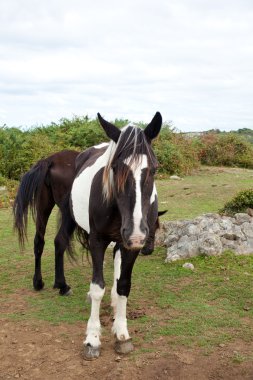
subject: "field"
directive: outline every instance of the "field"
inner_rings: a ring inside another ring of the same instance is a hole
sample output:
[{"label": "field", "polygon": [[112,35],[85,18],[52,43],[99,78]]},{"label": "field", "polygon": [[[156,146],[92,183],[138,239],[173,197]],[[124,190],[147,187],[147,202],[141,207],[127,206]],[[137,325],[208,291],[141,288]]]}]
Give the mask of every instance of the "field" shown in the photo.
[{"label": "field", "polygon": [[[0,279],[1,291],[0,379],[88,379],[92,378],[111,379],[211,379],[253,379],[253,373],[253,256],[235,256],[231,251],[220,257],[207,258],[199,257],[191,260],[195,267],[194,272],[182,268],[183,261],[165,264],[165,249],[158,248],[150,257],[139,257],[134,268],[128,311],[129,330],[135,344],[135,351],[127,357],[120,357],[114,353],[113,346],[114,339],[111,334],[112,317],[110,305],[110,288],[112,284],[112,257],[110,249],[106,255],[105,272],[107,291],[102,303],[101,318],[103,329],[102,342],[103,346],[102,355],[97,361],[87,362],[83,360],[81,352],[86,322],[89,316],[90,305],[85,301],[91,275],[91,267],[85,255],[79,257],[79,264],[72,264],[66,258],[66,276],[74,292],[72,297],[60,297],[57,291],[52,289],[54,265],[53,254],[53,242],[55,231],[55,212],[52,216],[47,232],[45,248],[42,261],[45,289],[38,293],[32,290],[33,260],[33,223],[29,224],[29,240],[24,252],[20,253],[16,238],[13,234],[11,209],[0,209],[0,260],[1,270]],[[253,171],[239,169],[203,168],[198,172],[180,181],[158,180],[160,210],[168,209],[164,219],[176,219],[191,218],[205,212],[215,212],[239,190],[252,187]]]}]

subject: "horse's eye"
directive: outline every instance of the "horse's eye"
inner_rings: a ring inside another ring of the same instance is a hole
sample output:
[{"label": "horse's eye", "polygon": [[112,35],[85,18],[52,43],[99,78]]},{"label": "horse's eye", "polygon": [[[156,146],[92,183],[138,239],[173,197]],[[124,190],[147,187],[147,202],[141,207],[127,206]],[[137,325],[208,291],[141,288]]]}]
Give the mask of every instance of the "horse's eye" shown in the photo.
[{"label": "horse's eye", "polygon": [[155,167],[154,169],[153,167],[150,171],[151,175],[155,175],[156,171]]}]

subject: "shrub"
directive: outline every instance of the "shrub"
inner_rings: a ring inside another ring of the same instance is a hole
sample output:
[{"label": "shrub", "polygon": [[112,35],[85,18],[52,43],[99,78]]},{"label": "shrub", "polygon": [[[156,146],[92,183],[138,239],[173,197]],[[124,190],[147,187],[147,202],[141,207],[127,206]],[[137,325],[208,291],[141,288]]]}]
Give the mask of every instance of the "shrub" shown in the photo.
[{"label": "shrub", "polygon": [[232,215],[239,212],[247,212],[245,211],[249,208],[253,208],[253,188],[251,189],[245,190],[238,193],[232,200],[228,202],[224,205],[223,209],[220,210],[221,213],[224,213],[228,215]]},{"label": "shrub", "polygon": [[66,148],[76,148],[82,150],[84,150],[89,147],[100,143],[108,140],[108,139],[103,130],[99,125],[98,120],[90,120],[87,116],[83,117],[78,117],[76,116],[71,119],[65,118],[60,120],[59,124],[53,123],[51,125],[44,127],[40,127],[34,130],[34,133],[40,132],[46,135],[52,143],[64,146]]},{"label": "shrub", "polygon": [[23,132],[16,128],[5,129],[0,129],[0,175],[10,179],[19,180],[20,178],[35,162],[44,157],[59,150],[63,149],[63,146],[57,146],[51,142],[47,136],[40,133]]},{"label": "shrub", "polygon": [[212,165],[216,166],[220,165],[229,166],[233,166],[249,168],[253,168],[253,147],[251,143],[245,140],[245,138],[238,135],[234,133],[221,133],[217,134],[209,133],[205,134],[199,138],[199,158],[202,164]]},{"label": "shrub", "polygon": [[0,208],[5,207],[9,207],[12,203],[16,193],[18,186],[18,182],[14,180],[7,179],[4,177],[0,175]]},{"label": "shrub", "polygon": [[156,154],[159,164],[159,168],[158,172],[165,174],[188,174],[195,168],[199,166],[198,155],[197,150],[195,146],[195,141],[187,138],[181,133],[174,133],[167,125],[161,132],[154,144],[154,150]]}]

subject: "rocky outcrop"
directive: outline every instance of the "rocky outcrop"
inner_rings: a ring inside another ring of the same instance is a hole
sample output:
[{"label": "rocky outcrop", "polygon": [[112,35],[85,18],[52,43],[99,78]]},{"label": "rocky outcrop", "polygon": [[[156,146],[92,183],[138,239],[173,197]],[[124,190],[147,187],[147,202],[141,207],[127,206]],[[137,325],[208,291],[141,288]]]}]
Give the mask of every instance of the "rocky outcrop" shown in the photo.
[{"label": "rocky outcrop", "polygon": [[247,214],[239,213],[233,217],[221,216],[218,214],[206,214],[191,220],[187,220],[171,222],[166,222],[162,223],[160,230],[157,234],[156,239],[156,245],[167,246],[167,262],[176,260],[182,258],[192,257],[201,254],[210,256],[219,255],[226,250],[232,250],[239,254],[253,254],[253,217]]}]

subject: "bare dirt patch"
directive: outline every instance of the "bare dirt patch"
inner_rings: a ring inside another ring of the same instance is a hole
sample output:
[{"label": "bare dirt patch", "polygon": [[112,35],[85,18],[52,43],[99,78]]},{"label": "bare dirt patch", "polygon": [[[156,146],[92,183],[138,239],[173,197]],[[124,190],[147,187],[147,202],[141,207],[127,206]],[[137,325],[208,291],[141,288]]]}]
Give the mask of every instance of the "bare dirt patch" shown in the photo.
[{"label": "bare dirt patch", "polygon": [[253,380],[253,364],[252,360],[253,344],[240,341],[218,347],[211,353],[206,355],[199,349],[187,349],[183,347],[176,347],[172,349],[163,337],[155,342],[152,342],[153,352],[141,352],[139,348],[148,348],[146,343],[137,345],[136,352],[126,357],[118,356],[113,350],[113,338],[109,336],[103,338],[103,349],[100,358],[95,361],[87,362],[82,357],[82,342],[84,334],[84,324],[80,323],[74,325],[64,324],[55,326],[45,322],[11,321],[6,319],[1,321],[0,334],[0,379],[13,379],[17,378],[38,380],[43,379],[53,380],[62,379],[88,379],[92,378],[107,379],[139,380],[143,379],[152,380],[160,379],[191,380],[203,380],[236,379]]}]

